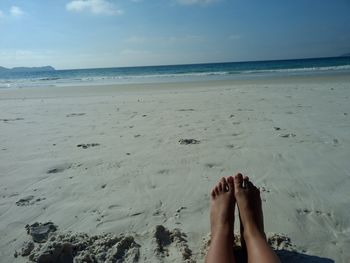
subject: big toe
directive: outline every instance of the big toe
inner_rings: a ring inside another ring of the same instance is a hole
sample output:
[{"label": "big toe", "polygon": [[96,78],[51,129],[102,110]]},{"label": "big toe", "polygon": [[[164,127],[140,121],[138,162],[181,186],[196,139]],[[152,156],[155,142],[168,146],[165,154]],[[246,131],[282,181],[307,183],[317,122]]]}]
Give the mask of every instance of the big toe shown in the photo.
[{"label": "big toe", "polygon": [[235,175],[234,180],[234,188],[236,193],[238,192],[242,189],[243,185],[243,177],[241,173],[237,173],[239,174]]},{"label": "big toe", "polygon": [[244,175],[243,177],[243,181],[242,186],[244,188],[246,188],[250,182],[249,179],[249,177]]},{"label": "big toe", "polygon": [[229,188],[230,191],[234,191],[234,178],[231,176],[230,175],[227,179],[227,181]]}]

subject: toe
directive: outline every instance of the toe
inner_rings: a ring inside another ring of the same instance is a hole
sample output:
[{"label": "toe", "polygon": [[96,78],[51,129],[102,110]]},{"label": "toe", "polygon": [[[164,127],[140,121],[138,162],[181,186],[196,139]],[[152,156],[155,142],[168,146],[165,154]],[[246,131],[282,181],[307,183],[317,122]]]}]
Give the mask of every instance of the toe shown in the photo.
[{"label": "toe", "polygon": [[227,181],[225,177],[222,177],[220,181],[222,185],[223,189],[224,192],[228,192],[229,188],[228,182]]},{"label": "toe", "polygon": [[252,183],[251,182],[251,186],[250,186],[254,191],[255,193],[260,194],[260,189]]},{"label": "toe", "polygon": [[237,173],[239,174],[235,175],[234,180],[235,190],[236,188],[237,187],[242,188],[243,178],[242,174],[241,173]]},{"label": "toe", "polygon": [[242,183],[243,188],[244,188],[248,187],[249,179],[249,177],[247,176],[243,176],[243,185]]},{"label": "toe", "polygon": [[256,188],[252,182],[248,181],[246,183],[246,188],[248,188],[253,190],[257,189]]},{"label": "toe", "polygon": [[218,185],[219,192],[223,192],[223,183],[220,181]]},{"label": "toe", "polygon": [[229,188],[230,190],[234,190],[234,178],[231,176],[230,175],[227,179],[227,184],[228,182]]},{"label": "toe", "polygon": [[216,188],[212,189],[211,193],[211,197],[214,198],[215,198],[216,195],[215,190],[215,189]]},{"label": "toe", "polygon": [[216,197],[218,194],[219,196],[219,188],[217,185],[214,190],[215,192]]}]

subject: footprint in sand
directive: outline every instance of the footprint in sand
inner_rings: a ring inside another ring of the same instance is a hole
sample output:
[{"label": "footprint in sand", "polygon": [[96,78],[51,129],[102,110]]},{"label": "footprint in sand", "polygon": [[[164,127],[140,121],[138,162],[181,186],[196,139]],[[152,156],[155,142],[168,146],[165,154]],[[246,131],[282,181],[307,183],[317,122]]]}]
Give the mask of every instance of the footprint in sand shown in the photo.
[{"label": "footprint in sand", "polygon": [[109,204],[108,209],[120,208],[122,206],[118,204],[112,204],[114,205],[110,205]]},{"label": "footprint in sand", "polygon": [[15,121],[24,120],[24,118],[6,118],[4,119],[0,119],[0,121],[6,122],[10,122]]},{"label": "footprint in sand", "polygon": [[51,222],[41,223],[35,222],[34,224],[30,225],[26,225],[25,228],[27,232],[32,238],[34,242],[41,243],[47,241],[50,233],[53,232],[57,231],[57,226],[55,225]]},{"label": "footprint in sand", "polygon": [[72,164],[68,163],[64,163],[66,164],[61,164],[53,167],[46,171],[48,172],[45,173],[49,174],[53,174],[60,173],[66,170],[71,168],[72,166]]},{"label": "footprint in sand", "polygon": [[28,206],[33,205],[41,201],[47,199],[45,198],[36,198],[32,195],[31,195],[24,197],[18,200],[16,203],[17,206]]},{"label": "footprint in sand", "polygon": [[310,210],[306,208],[302,209],[297,209],[297,213],[300,215],[314,215],[321,216],[332,217],[332,213],[328,212],[324,212],[319,210]]},{"label": "footprint in sand", "polygon": [[186,238],[188,237],[178,229],[174,229],[173,231],[170,231],[161,225],[157,225],[155,230],[153,234],[154,240],[156,247],[155,251],[159,258],[178,258],[179,253],[181,255],[183,260],[187,262],[192,262],[192,251],[189,247]]},{"label": "footprint in sand", "polygon": [[157,172],[159,174],[167,174],[171,171],[168,169],[162,169]]},{"label": "footprint in sand", "polygon": [[219,166],[219,164],[213,163],[207,163],[206,162],[205,167],[209,168],[213,168]]},{"label": "footprint in sand", "polygon": [[85,113],[70,113],[72,114],[67,114],[66,117],[70,117],[83,116],[87,114]]},{"label": "footprint in sand", "polygon": [[163,204],[160,200],[158,204],[157,204],[155,208],[155,212],[152,213],[152,216],[161,217],[164,219],[164,223],[167,219],[167,216],[165,212],[164,213],[162,208]]},{"label": "footprint in sand", "polygon": [[194,111],[196,110],[189,108],[191,109],[180,109],[177,111]]},{"label": "footprint in sand", "polygon": [[240,149],[243,147],[239,146],[233,144],[229,144],[225,146],[229,149]]},{"label": "footprint in sand", "polygon": [[296,135],[292,133],[287,133],[289,134],[279,134],[279,137],[285,138],[289,138],[296,137]]}]

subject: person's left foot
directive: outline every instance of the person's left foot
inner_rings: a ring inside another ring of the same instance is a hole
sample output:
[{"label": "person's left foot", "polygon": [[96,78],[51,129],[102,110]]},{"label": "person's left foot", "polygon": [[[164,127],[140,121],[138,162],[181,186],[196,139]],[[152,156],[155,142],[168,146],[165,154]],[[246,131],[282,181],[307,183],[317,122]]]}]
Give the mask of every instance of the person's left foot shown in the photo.
[{"label": "person's left foot", "polygon": [[223,177],[211,191],[210,219],[211,227],[211,231],[212,239],[220,231],[220,235],[225,233],[229,235],[233,235],[234,219],[235,200],[234,193],[234,181],[233,177],[228,177],[227,180]]}]

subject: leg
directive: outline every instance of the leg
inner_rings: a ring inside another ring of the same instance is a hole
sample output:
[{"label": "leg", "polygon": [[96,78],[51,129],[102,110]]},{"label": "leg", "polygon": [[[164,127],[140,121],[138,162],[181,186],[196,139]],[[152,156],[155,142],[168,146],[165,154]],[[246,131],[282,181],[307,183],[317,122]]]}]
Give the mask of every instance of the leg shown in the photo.
[{"label": "leg", "polygon": [[234,220],[234,209],[235,205],[234,192],[234,185],[233,178],[229,176],[228,180],[222,178],[218,184],[214,188],[211,193],[210,217],[211,229],[211,242],[209,250],[205,260],[206,263],[230,263],[235,262],[233,252],[233,248],[234,236],[233,232]]},{"label": "leg", "polygon": [[251,263],[257,262],[264,263],[279,263],[280,261],[275,253],[267,243],[263,225],[263,218],[260,194],[259,190],[251,183],[247,177],[243,178],[241,174],[237,174],[234,179],[235,195],[240,216],[241,224],[241,231],[244,239],[243,242],[247,246],[248,262]]},{"label": "leg", "polygon": [[[265,235],[263,219],[262,205],[259,188],[256,188],[253,184],[253,190],[254,188],[253,195],[254,202],[252,204],[254,220],[256,223],[260,232],[266,237]],[[246,244],[244,238],[244,228],[242,222],[241,216],[239,214],[240,224],[240,232],[241,244],[242,248],[246,253],[247,247],[246,249]],[[243,176],[243,187],[247,186],[249,182],[252,185],[249,181],[249,179],[247,176]]]}]

